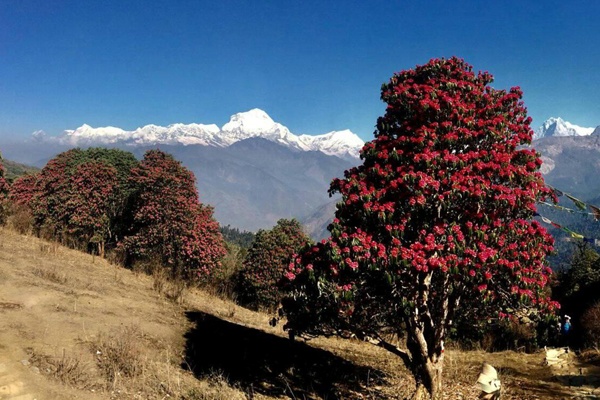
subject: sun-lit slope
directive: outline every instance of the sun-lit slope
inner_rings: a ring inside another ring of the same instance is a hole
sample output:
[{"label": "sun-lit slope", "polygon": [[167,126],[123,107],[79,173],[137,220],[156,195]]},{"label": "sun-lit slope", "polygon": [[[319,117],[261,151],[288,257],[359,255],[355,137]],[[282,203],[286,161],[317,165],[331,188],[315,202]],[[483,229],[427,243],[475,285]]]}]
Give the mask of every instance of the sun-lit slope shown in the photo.
[{"label": "sun-lit slope", "polygon": [[9,230],[0,228],[0,398],[74,399],[137,398],[205,398],[200,396],[223,394],[223,398],[244,399],[243,393],[228,387],[222,382],[199,381],[189,372],[181,368],[185,343],[185,334],[191,326],[182,308],[159,294],[153,287],[153,278],[114,266],[104,260],[31,237],[18,235]]},{"label": "sun-lit slope", "polygon": [[[269,326],[270,315],[251,311],[202,291],[186,291],[181,306],[166,298],[169,289],[156,290],[164,281],[112,265],[104,260],[31,237],[0,228],[0,399],[187,399],[220,400],[308,398],[313,399],[401,399],[410,394],[414,384],[410,375],[398,358],[375,346],[355,340],[317,338],[306,343],[302,340],[290,341],[279,325]],[[575,393],[547,368],[542,366],[543,354],[464,352],[448,349],[445,370],[447,399],[477,398],[478,391],[474,384],[483,360],[498,367],[504,389],[503,399],[558,399]],[[577,388],[578,393],[589,388]]]}]

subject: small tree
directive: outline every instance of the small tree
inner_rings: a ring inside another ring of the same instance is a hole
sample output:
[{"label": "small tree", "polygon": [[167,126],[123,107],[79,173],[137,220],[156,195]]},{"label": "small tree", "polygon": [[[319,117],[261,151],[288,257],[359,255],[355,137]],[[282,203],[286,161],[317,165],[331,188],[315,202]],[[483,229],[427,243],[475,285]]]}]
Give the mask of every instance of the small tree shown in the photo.
[{"label": "small tree", "polygon": [[[346,171],[344,179],[334,179],[329,193],[342,193],[334,221],[329,227],[331,237],[314,247],[307,248],[296,257],[286,274],[290,283],[290,294],[282,303],[288,318],[286,328],[296,333],[345,335],[351,333],[371,340],[402,358],[413,374],[417,385],[415,398],[440,399],[442,394],[443,342],[456,313],[501,317],[525,306],[549,310],[556,306],[543,293],[550,271],[544,257],[552,249],[553,241],[542,226],[532,219],[538,200],[550,195],[538,170],[542,162],[535,151],[519,147],[531,143],[532,133],[519,88],[497,90],[489,86],[493,77],[487,73],[472,73],[472,67],[459,58],[431,60],[428,64],[396,74],[382,88],[382,100],[388,104],[385,115],[378,119],[374,140],[366,144],[361,151],[362,165]],[[386,334],[406,335],[406,350],[398,348],[389,341]]]},{"label": "small tree", "polygon": [[244,261],[237,280],[236,293],[241,304],[256,309],[275,309],[281,300],[282,294],[278,285],[291,260],[293,254],[299,251],[302,247],[311,242],[310,238],[303,232],[301,224],[296,220],[280,219],[272,230],[259,230],[252,245]]},{"label": "small tree", "polygon": [[218,266],[226,252],[218,224],[212,217],[212,209],[201,204],[196,189],[194,175],[171,156],[159,150],[151,150],[146,153],[140,165],[132,170],[130,182],[134,190],[132,201],[133,224],[129,233],[122,244],[128,255],[130,262],[155,259],[171,269],[173,276],[191,279],[201,273],[205,273]]}]

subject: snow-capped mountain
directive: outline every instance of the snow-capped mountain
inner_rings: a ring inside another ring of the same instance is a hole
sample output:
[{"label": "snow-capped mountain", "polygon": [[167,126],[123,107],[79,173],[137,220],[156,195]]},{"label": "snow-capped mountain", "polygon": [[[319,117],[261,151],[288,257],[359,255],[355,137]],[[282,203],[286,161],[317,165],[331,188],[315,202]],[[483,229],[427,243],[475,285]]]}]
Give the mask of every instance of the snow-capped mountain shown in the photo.
[{"label": "snow-capped mountain", "polygon": [[230,121],[220,128],[214,124],[207,125],[201,124],[174,124],[167,126],[147,125],[132,131],[128,131],[115,127],[102,127],[94,128],[88,125],[84,125],[74,130],[67,130],[57,137],[42,136],[39,132],[34,133],[35,138],[53,141],[66,145],[75,146],[82,146],[116,144],[123,144],[132,146],[167,145],[197,145],[221,147],[227,147],[239,141],[255,137],[259,137],[296,150],[305,151],[319,151],[329,155],[345,158],[358,158],[359,151],[365,143],[357,136],[349,130],[335,131],[316,136],[308,135],[295,135],[285,126],[272,120],[267,113],[259,109],[253,109],[249,111],[238,113],[230,117]]},{"label": "snow-capped mountain", "polygon": [[569,136],[589,136],[594,130],[594,128],[582,127],[573,124],[560,118],[552,117],[545,121],[534,133],[533,140],[535,140],[551,136],[558,136],[562,137]]}]

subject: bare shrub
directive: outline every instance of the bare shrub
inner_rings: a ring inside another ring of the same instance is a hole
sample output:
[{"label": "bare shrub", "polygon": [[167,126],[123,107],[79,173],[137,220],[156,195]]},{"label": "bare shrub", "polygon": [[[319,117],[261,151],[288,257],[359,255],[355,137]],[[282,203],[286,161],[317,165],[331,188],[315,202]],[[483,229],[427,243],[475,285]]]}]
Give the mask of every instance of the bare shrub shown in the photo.
[{"label": "bare shrub", "polygon": [[31,351],[30,363],[35,366],[44,374],[53,378],[66,385],[80,389],[89,389],[92,385],[89,370],[89,365],[82,361],[80,357],[76,357],[68,356],[63,348],[61,357],[53,357]]},{"label": "bare shrub", "polygon": [[536,335],[535,326],[531,323],[514,318],[506,320],[499,324],[497,328],[493,331],[494,337],[494,341],[493,350],[512,350],[529,352],[533,351],[535,347]]},{"label": "bare shrub", "polygon": [[188,282],[179,277],[173,278],[170,271],[162,266],[154,263],[151,264],[145,264],[139,267],[144,268],[145,273],[150,273],[153,279],[153,288],[159,295],[163,295],[168,299],[179,305],[184,304],[188,287]]},{"label": "bare shrub", "polygon": [[110,334],[100,333],[97,339],[90,344],[90,348],[96,356],[96,362],[98,367],[102,372],[107,383],[114,389],[121,378],[131,378],[137,376],[143,372],[142,351],[138,344],[139,339],[142,335],[136,326],[122,328],[120,331]]},{"label": "bare shrub", "polygon": [[10,212],[10,216],[8,219],[9,226],[11,226],[14,230],[20,234],[27,235],[33,233],[33,217],[30,210],[27,206],[19,205],[13,205]]},{"label": "bare shrub", "polygon": [[105,255],[105,259],[110,263],[114,265],[124,266],[126,261],[126,255],[124,251],[120,248],[114,248],[116,249],[111,249],[106,251]]},{"label": "bare shrub", "polygon": [[208,275],[204,275],[199,278],[199,285],[208,292],[218,297],[235,301],[237,297],[235,291],[236,284],[235,279],[243,267],[242,263],[247,253],[246,249],[231,243],[227,243],[227,254],[223,259],[220,266],[216,268]]},{"label": "bare shrub", "polygon": [[153,269],[152,273],[153,283],[153,289],[161,295],[165,292],[169,279],[169,275],[168,271],[164,268],[159,267]]},{"label": "bare shrub", "polygon": [[222,373],[215,372],[210,375],[206,381],[201,382],[201,384],[188,390],[184,397],[185,399],[196,400],[243,400],[247,398],[253,398],[253,393],[249,393],[245,395],[241,392],[231,387]]},{"label": "bare shrub", "polygon": [[65,273],[60,271],[55,267],[49,269],[45,268],[38,267],[31,270],[34,275],[49,281],[63,285],[67,283],[69,279]]},{"label": "bare shrub", "polygon": [[179,305],[181,305],[185,303],[186,296],[188,291],[188,286],[187,282],[180,278],[176,278],[168,281],[167,287],[165,291],[165,296],[170,300]]}]

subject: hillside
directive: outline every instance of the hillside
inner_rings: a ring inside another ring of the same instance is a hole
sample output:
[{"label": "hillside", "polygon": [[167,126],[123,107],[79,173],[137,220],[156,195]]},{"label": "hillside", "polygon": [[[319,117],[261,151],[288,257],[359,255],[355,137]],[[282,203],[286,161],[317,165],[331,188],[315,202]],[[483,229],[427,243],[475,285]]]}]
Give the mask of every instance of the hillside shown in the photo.
[{"label": "hillside", "polygon": [[4,166],[6,175],[5,174],[7,180],[11,181],[20,176],[28,173],[31,174],[38,172],[39,168],[34,167],[12,161],[4,159],[1,161]]},{"label": "hillside", "polygon": [[[400,399],[412,389],[410,374],[398,360],[383,350],[357,341],[334,339],[316,339],[306,343],[287,339],[279,326],[270,328],[268,315],[249,311],[201,291],[186,291],[180,306],[167,299],[168,289],[157,292],[162,281],[111,265],[103,260],[30,237],[20,236],[6,229],[0,229],[0,314],[3,320],[0,335],[0,398],[5,399],[216,399]],[[574,377],[585,384],[577,389],[568,387],[570,370],[559,371],[562,376],[555,376],[550,369],[541,366],[543,354],[463,352],[448,350],[445,372],[448,399],[476,398],[477,390],[474,386],[481,362],[486,360],[498,368],[504,386],[503,399],[557,399],[592,390],[587,385],[598,378],[595,367],[585,366],[583,377]]]}]

